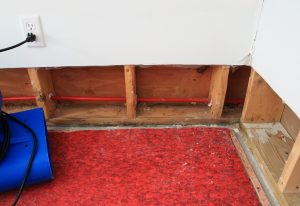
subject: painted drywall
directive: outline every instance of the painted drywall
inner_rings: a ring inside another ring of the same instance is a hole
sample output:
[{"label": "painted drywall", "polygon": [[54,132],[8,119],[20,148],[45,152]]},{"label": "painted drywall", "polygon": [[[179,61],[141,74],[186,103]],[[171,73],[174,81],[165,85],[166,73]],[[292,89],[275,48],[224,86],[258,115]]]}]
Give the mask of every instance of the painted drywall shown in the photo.
[{"label": "painted drywall", "polygon": [[0,68],[29,67],[78,66],[101,65],[146,64],[225,64],[232,65],[248,63],[248,55],[253,43],[258,17],[262,0],[137,0],[50,0],[46,1],[36,0],[10,0],[1,2],[0,11],[0,48],[8,46],[23,39],[19,21],[20,16],[40,15],[47,47],[41,48],[31,48],[23,47],[4,53],[0,53]]},{"label": "painted drywall", "polygon": [[255,43],[255,50],[252,65],[257,71],[269,84],[278,94],[291,108],[300,118],[300,95],[299,97],[300,86],[299,82],[300,78],[300,25],[300,0],[265,0],[263,7],[261,19],[259,26],[258,33]]}]

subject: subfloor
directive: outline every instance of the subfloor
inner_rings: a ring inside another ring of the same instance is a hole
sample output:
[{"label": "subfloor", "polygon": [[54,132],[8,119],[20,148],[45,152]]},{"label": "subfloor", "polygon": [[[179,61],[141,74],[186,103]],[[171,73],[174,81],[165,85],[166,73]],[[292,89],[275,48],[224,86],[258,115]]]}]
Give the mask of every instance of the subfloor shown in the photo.
[{"label": "subfloor", "polygon": [[[27,187],[21,197],[19,205],[103,205],[244,205],[260,205],[259,201],[251,184],[232,142],[229,130],[224,128],[190,127],[192,128],[144,129],[130,129],[64,132],[50,132],[50,144],[56,180],[38,185]],[[14,198],[16,191],[0,194],[0,205],[10,205]]]},{"label": "subfloor", "polygon": [[264,179],[267,183],[266,188],[264,189],[270,198],[273,199],[273,205],[279,205],[300,206],[300,193],[282,193],[279,189],[277,185],[280,176],[294,144],[295,140],[284,128],[280,123],[265,123],[263,124],[245,123],[241,124],[241,128],[246,134],[241,136],[241,140],[248,149],[250,154],[256,159],[252,163],[252,167],[260,168],[256,173]]}]

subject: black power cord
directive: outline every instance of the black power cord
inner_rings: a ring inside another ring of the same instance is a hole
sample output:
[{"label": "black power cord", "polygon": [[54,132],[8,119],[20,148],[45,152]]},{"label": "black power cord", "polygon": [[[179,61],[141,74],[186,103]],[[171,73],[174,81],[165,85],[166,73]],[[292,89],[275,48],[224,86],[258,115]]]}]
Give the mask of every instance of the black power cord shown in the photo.
[{"label": "black power cord", "polygon": [[[0,125],[3,125],[3,131],[4,139],[3,144],[0,149],[0,161],[2,161],[7,153],[8,148],[10,143],[10,130],[7,119],[8,120],[9,119],[24,127],[25,129],[31,133],[33,140],[33,146],[31,154],[28,163],[25,174],[15,199],[12,205],[13,206],[17,205],[18,200],[19,200],[22,193],[27,180],[32,166],[36,151],[37,145],[37,137],[34,131],[27,125],[21,121],[14,117],[0,110]],[[15,45],[2,49],[0,49],[0,52],[2,52],[10,50],[18,47],[28,42],[34,42],[36,39],[36,35],[32,33],[27,33],[27,38],[23,41]]]},{"label": "black power cord", "polygon": [[36,35],[32,33],[28,33],[26,39],[23,41],[15,45],[2,49],[0,49],[0,52],[2,52],[10,50],[18,47],[28,42],[34,42],[36,39]]},{"label": "black power cord", "polygon": [[2,114],[0,111],[0,125],[2,125],[3,133],[3,138],[4,136],[2,147],[1,145],[0,152],[0,163],[3,160],[7,152],[10,142],[10,136],[9,129],[8,125],[7,120]]},{"label": "black power cord", "polygon": [[5,112],[1,111],[0,116],[1,122],[3,126],[4,140],[3,146],[2,147],[0,151],[0,161],[4,158],[10,143],[10,133],[9,126],[7,120],[9,119],[15,122],[25,128],[32,136],[33,142],[33,146],[31,154],[28,163],[25,174],[20,187],[19,188],[18,192],[14,201],[12,205],[13,206],[17,205],[17,203],[20,197],[25,185],[29,175],[32,165],[35,156],[37,145],[37,137],[34,131],[27,125],[21,121]]}]

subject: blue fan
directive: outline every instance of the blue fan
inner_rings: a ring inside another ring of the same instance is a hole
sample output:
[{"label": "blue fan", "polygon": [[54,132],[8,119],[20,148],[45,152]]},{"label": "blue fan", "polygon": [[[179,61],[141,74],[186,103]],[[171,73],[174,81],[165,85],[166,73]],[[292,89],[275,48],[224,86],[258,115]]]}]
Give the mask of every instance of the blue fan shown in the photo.
[{"label": "blue fan", "polygon": [[[43,182],[54,178],[48,144],[47,132],[43,110],[40,108],[30,110],[11,114],[12,118],[7,118],[7,123],[9,127],[10,135],[10,140],[8,148],[4,158],[0,163],[0,192],[7,191],[7,190],[19,188],[22,183],[34,144],[32,134],[23,126],[12,119],[14,118],[30,127],[35,134],[37,142],[36,145],[36,150],[30,171],[25,185],[28,185]],[[3,126],[0,124],[0,149],[3,144],[4,139],[4,135],[2,130]],[[0,110],[2,103],[2,98],[0,92]]]}]

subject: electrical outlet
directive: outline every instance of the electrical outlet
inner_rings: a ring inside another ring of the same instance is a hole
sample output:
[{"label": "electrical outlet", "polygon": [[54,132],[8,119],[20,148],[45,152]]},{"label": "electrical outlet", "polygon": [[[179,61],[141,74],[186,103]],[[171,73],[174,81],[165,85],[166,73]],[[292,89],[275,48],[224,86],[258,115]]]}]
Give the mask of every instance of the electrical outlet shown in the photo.
[{"label": "electrical outlet", "polygon": [[37,41],[25,43],[27,44],[27,47],[44,47],[45,45],[45,43],[43,33],[39,16],[33,16],[29,17],[21,17],[20,19],[21,25],[24,35],[25,39],[26,38],[28,33],[32,33],[36,35],[36,40]]}]

